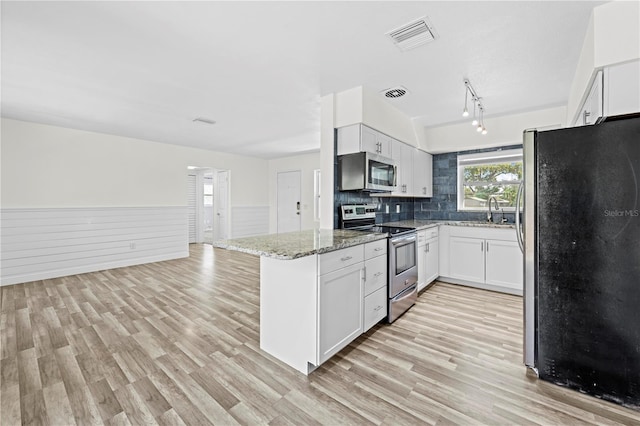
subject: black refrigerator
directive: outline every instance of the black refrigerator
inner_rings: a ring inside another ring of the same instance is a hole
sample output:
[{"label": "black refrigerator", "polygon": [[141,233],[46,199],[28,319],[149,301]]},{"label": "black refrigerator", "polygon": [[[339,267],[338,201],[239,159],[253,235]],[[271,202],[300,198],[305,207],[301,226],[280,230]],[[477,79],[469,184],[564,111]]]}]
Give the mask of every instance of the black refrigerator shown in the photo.
[{"label": "black refrigerator", "polygon": [[640,114],[610,118],[597,125],[546,131],[525,131],[523,145],[523,182],[519,196],[519,205],[522,209],[522,221],[516,228],[524,255],[524,362],[544,380],[636,409],[640,409]]}]

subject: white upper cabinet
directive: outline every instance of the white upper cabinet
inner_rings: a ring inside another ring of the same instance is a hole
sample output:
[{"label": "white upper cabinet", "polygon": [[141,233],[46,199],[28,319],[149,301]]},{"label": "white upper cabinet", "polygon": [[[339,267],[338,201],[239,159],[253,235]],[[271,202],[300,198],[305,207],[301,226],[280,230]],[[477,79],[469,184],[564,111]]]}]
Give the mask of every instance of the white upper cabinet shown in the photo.
[{"label": "white upper cabinet", "polygon": [[575,126],[581,126],[595,124],[597,120],[603,116],[603,86],[602,82],[603,78],[603,72],[599,70],[593,82],[588,95],[579,114],[576,119]]},{"label": "white upper cabinet", "polygon": [[413,196],[413,160],[414,152],[417,149],[394,139],[392,147],[392,158],[395,160],[397,168],[397,186],[395,191],[390,195],[399,196]]},{"label": "white upper cabinet", "polygon": [[432,197],[433,193],[433,174],[432,155],[420,150],[416,150],[413,159],[414,185],[414,197]]},{"label": "white upper cabinet", "polygon": [[640,60],[617,65],[605,68],[603,82],[605,90],[603,102],[605,115],[612,116],[637,112],[640,112]]},{"label": "white upper cabinet", "polygon": [[381,196],[422,197],[432,197],[433,191],[432,162],[432,155],[388,136],[376,130],[361,124],[355,124],[337,129],[337,155],[342,155],[363,152],[367,152],[393,159],[397,168],[397,186],[395,191]]},{"label": "white upper cabinet", "polygon": [[338,134],[337,155],[341,155],[362,152],[369,152],[389,158],[391,158],[392,146],[391,148],[392,140],[389,136],[361,124],[355,124],[338,129]]},{"label": "white upper cabinet", "polygon": [[597,72],[591,85],[588,89],[586,98],[575,117],[573,126],[580,126],[594,124],[601,118],[618,115],[640,112],[640,60],[607,67]]},{"label": "white upper cabinet", "polygon": [[396,191],[391,193],[392,196],[419,197],[432,197],[433,191],[432,155],[407,144],[394,140],[392,147],[392,158],[396,161],[398,175]]}]

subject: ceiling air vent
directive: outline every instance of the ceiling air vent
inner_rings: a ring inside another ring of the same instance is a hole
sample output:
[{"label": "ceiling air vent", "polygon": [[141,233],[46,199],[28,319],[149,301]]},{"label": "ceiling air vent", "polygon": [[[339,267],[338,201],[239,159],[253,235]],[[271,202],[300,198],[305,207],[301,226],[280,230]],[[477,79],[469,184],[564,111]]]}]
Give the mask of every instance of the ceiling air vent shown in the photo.
[{"label": "ceiling air vent", "polygon": [[407,89],[405,87],[401,86],[397,86],[392,88],[386,89],[380,92],[383,95],[387,98],[389,98],[393,99],[402,97],[409,93]]},{"label": "ceiling air vent", "polygon": [[401,51],[406,51],[435,40],[437,35],[428,21],[427,17],[422,17],[403,26],[386,33]]}]

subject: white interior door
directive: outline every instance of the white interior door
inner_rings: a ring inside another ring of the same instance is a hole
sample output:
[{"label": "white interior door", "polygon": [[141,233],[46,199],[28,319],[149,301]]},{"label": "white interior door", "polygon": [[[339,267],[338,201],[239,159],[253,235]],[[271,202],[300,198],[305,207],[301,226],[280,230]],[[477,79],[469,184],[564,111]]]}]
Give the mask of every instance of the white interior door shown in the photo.
[{"label": "white interior door", "polygon": [[216,190],[214,190],[214,208],[216,212],[216,216],[214,230],[214,239],[217,240],[225,239],[229,238],[229,217],[229,172],[228,170],[216,171]]},{"label": "white interior door", "polygon": [[291,171],[289,172],[280,172],[277,176],[277,233],[300,231],[301,227],[301,171]]},{"label": "white interior door", "polygon": [[197,216],[197,207],[196,184],[197,178],[195,174],[188,174],[187,188],[188,210],[188,233],[189,243],[196,243],[196,236],[197,228],[196,230]]},{"label": "white interior door", "polygon": [[203,178],[203,216],[202,220],[203,226],[203,241],[206,243],[212,243],[213,241],[214,215],[214,202],[213,197],[214,191],[213,187],[214,187],[213,171],[210,169],[204,173]]}]

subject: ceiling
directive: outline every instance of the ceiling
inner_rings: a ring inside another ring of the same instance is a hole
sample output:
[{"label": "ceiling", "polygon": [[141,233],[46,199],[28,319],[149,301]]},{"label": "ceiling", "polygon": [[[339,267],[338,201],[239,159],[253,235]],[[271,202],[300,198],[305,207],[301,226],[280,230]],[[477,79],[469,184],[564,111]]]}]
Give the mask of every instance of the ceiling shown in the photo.
[{"label": "ceiling", "polygon": [[[269,2],[1,2],[2,35],[2,116],[16,119],[265,158],[285,156],[319,149],[320,97],[362,85],[375,92],[402,84],[410,94],[389,102],[426,127],[460,122],[465,92],[463,78],[469,78],[485,105],[485,118],[566,104],[592,8],[604,2],[574,1],[479,1]],[[384,34],[421,16],[427,16],[438,36],[435,41],[402,53]],[[217,121],[213,126],[192,121],[199,116]]]}]

